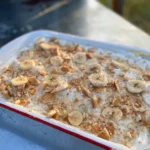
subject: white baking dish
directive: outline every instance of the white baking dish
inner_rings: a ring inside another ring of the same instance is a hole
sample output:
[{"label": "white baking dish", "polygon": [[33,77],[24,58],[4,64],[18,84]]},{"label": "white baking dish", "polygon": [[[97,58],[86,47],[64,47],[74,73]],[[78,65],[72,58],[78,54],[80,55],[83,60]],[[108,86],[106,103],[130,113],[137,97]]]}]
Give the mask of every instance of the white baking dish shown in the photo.
[{"label": "white baking dish", "polygon": [[[61,40],[68,41],[66,42],[73,43],[78,43],[83,45],[88,46],[94,47],[102,49],[107,49],[114,52],[119,53],[126,53],[131,51],[135,49],[135,48],[128,47],[106,43],[99,42],[97,41],[93,41],[82,38],[79,37],[66,34],[49,31],[41,30],[39,31],[31,32],[20,37],[7,44],[0,49],[0,64],[1,66],[7,63],[12,61],[21,50],[32,45],[35,39],[39,37],[55,37]],[[29,111],[25,108],[14,105],[5,101],[6,100],[1,100],[0,102],[0,106],[16,112],[30,118],[43,123],[55,129],[61,130],[61,131],[65,132],[71,136],[74,136],[81,139],[101,147],[101,149],[105,149],[109,150],[113,148],[113,149],[124,150],[128,150],[130,149],[120,144],[118,144],[99,138],[94,135],[84,132],[79,129],[62,123],[56,120],[52,119],[48,119],[45,117],[34,112]],[[135,50],[144,53],[149,53],[150,55],[150,51],[146,50],[138,49]],[[142,148],[137,149],[144,150],[149,150],[144,148]]]}]

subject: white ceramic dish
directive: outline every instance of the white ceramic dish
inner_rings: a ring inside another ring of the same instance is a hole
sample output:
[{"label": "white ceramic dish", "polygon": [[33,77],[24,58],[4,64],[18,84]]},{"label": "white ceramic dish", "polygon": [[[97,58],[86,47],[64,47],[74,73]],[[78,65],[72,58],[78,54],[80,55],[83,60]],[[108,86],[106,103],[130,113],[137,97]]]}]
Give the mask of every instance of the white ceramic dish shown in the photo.
[{"label": "white ceramic dish", "polygon": [[[3,65],[13,60],[16,56],[18,52],[26,47],[28,47],[32,45],[35,39],[39,37],[55,37],[61,40],[64,40],[70,43],[78,43],[83,45],[87,45],[92,47],[104,49],[118,53],[126,53],[131,51],[135,49],[134,48],[118,45],[116,45],[108,43],[104,43],[96,41],[93,41],[82,38],[79,37],[66,34],[49,31],[41,30],[39,31],[31,32],[20,37],[7,44],[0,49],[0,64]],[[37,112],[30,112],[25,108],[14,105],[5,101],[6,100],[1,100],[0,102],[0,106],[16,112],[23,115],[52,127],[52,128],[60,130],[64,132],[65,132],[71,136],[74,136],[81,139],[96,145],[104,149],[111,150],[109,149],[128,150],[130,149],[120,144],[112,143],[114,142],[104,140],[93,135],[80,130],[80,129],[66,125],[56,120],[52,119],[48,119],[45,117],[36,113]],[[149,53],[150,55],[150,51],[146,50],[138,49],[136,47],[136,51],[144,53]],[[139,150],[149,150],[143,148]]]}]

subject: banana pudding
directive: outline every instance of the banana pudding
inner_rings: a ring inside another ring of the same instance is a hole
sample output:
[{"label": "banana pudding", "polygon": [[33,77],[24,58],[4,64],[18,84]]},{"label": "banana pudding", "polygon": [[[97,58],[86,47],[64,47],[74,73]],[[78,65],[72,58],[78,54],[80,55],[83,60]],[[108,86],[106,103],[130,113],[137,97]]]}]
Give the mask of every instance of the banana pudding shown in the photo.
[{"label": "banana pudding", "polygon": [[90,47],[86,48],[78,44],[74,44],[62,43],[55,38],[48,39],[40,38],[35,41],[33,46],[20,52],[15,61],[1,68],[0,73],[0,93],[5,99],[5,100],[21,107],[26,107],[31,111],[35,111],[51,119],[55,119],[67,124],[74,126],[94,135],[98,137],[131,147],[136,143],[141,131],[145,132],[149,135],[150,125],[150,119],[148,118],[149,112],[148,106],[150,102],[149,98],[150,94],[150,73],[147,68],[143,69],[143,68],[130,61],[131,58],[122,59],[118,57],[114,57],[113,53],[104,51],[99,52],[97,49]]}]

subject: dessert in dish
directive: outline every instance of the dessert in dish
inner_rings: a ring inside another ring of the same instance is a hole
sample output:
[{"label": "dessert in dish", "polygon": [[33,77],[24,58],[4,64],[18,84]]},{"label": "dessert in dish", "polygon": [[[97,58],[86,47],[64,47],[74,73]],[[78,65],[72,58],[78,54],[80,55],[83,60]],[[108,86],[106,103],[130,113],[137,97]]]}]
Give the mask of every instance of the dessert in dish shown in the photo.
[{"label": "dessert in dish", "polygon": [[[26,107],[29,111],[35,111],[51,119],[55,119],[67,124],[74,126],[94,135],[98,137],[131,147],[136,143],[141,132],[145,132],[149,135],[150,126],[149,111],[148,106],[150,102],[149,98],[150,94],[150,71],[148,72],[150,66],[147,61],[147,66],[141,66],[136,63],[136,58],[129,58],[122,55],[118,57],[112,52],[99,50],[94,48],[82,46],[78,44],[72,44],[61,42],[55,38],[46,39],[42,37],[34,41],[35,42],[32,47],[21,51],[18,55],[15,60],[7,65],[2,67],[0,71],[0,92],[6,101],[22,107]],[[145,60],[140,59],[145,63]]]}]

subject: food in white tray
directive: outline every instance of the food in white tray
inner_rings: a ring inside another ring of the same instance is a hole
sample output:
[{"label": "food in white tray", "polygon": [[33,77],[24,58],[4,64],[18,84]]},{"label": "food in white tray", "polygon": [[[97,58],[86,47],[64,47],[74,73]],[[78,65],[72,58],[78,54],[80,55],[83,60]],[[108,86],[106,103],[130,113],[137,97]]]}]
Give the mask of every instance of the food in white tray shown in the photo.
[{"label": "food in white tray", "polygon": [[148,108],[148,104],[150,104],[150,90],[149,86],[150,76],[150,72],[147,68],[143,68],[131,62],[130,58],[120,59],[110,52],[99,52],[93,48],[84,48],[83,46],[76,44],[60,43],[57,39],[53,38],[46,40],[45,38],[41,38],[35,41],[34,45],[27,50],[22,51],[12,63],[2,68],[0,76],[0,92],[3,97],[5,97],[6,101],[28,108],[46,116],[46,117],[55,119],[78,128],[101,138],[125,145],[131,147],[136,143],[142,131],[149,133],[150,127],[150,121],[148,117],[149,112]]}]

